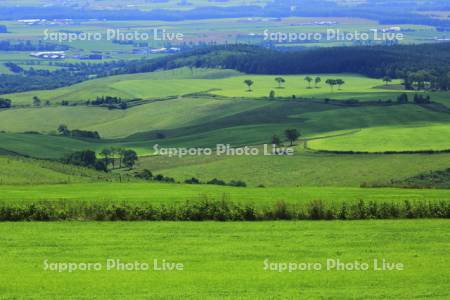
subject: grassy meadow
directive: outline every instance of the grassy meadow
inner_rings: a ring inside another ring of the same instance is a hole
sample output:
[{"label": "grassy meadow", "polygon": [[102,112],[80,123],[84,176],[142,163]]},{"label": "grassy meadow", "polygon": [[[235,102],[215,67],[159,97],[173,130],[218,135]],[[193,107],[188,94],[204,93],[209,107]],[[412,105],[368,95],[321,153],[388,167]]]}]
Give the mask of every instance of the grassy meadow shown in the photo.
[{"label": "grassy meadow", "polygon": [[445,201],[450,199],[450,190],[423,190],[387,188],[374,188],[368,189],[352,187],[278,187],[258,188],[254,187],[242,188],[208,185],[195,185],[137,182],[123,183],[106,182],[88,183],[57,184],[9,185],[0,185],[0,202],[5,203],[32,203],[42,201],[58,201],[99,203],[118,202],[161,204],[181,204],[187,201],[195,201],[207,199],[219,201],[224,199],[239,203],[249,203],[259,206],[271,206],[277,201],[284,201],[290,204],[303,204],[316,200],[320,200],[330,203],[354,203],[360,200],[380,202],[395,203],[406,201]]},{"label": "grassy meadow", "polygon": [[82,183],[92,183],[102,181],[112,181],[117,180],[115,175],[102,173],[92,170],[80,167],[63,164],[61,163],[17,157],[5,156],[0,156],[0,164],[3,168],[0,168],[0,186],[9,185],[28,185],[30,186],[44,184],[59,184]]},{"label": "grassy meadow", "polygon": [[[308,83],[303,79],[308,75],[315,77],[311,74],[302,75],[284,76],[286,83],[280,87],[274,79],[278,76],[260,75],[240,75],[228,70],[218,71],[196,70],[192,74],[189,69],[178,69],[171,71],[126,75],[121,75],[92,80],[71,86],[53,90],[37,91],[3,95],[4,97],[12,100],[14,105],[25,104],[31,104],[33,96],[37,96],[43,100],[59,104],[62,100],[74,102],[93,100],[98,96],[114,96],[126,99],[150,99],[204,92],[209,92],[220,96],[249,98],[262,97],[268,97],[272,89],[278,97],[291,97],[295,95],[299,97],[318,98],[374,100],[383,99],[395,99],[400,93],[399,91],[385,86],[381,80],[368,78],[356,75],[344,74],[325,74],[319,75],[323,81],[315,88],[313,82],[310,88]],[[325,84],[326,79],[334,79],[341,78],[347,83],[340,89],[336,86],[332,89]],[[254,80],[251,92],[247,87],[243,82],[248,79]],[[391,84],[400,84],[396,81]]]},{"label": "grassy meadow", "polygon": [[375,127],[367,128],[352,134],[337,136],[324,139],[319,139],[309,142],[310,147],[314,149],[341,151],[372,152],[397,151],[399,152],[404,151],[449,150],[450,146],[449,135],[450,137],[450,124],[433,124],[433,125],[402,127]]},{"label": "grassy meadow", "polygon": [[[414,220],[410,221],[319,222],[197,223],[163,222],[157,223],[105,223],[73,222],[51,223],[0,223],[0,271],[8,280],[2,281],[0,293],[5,298],[23,297],[28,298],[51,299],[63,295],[75,295],[81,298],[131,298],[135,299],[160,298],[214,299],[223,298],[255,299],[262,298],[331,298],[338,299],[359,298],[382,299],[393,297],[400,299],[410,299],[424,297],[435,299],[445,299],[449,297],[448,263],[448,221]],[[115,268],[108,271],[105,264],[107,259],[117,259],[123,262],[150,263],[152,268],[154,260],[183,263],[183,271],[120,271]],[[69,262],[80,263],[101,263],[102,269],[98,271],[57,272],[44,269],[46,259],[48,264]],[[265,270],[265,263],[323,263],[323,270],[283,272]],[[367,263],[371,266],[368,271],[339,271],[326,268],[326,259],[354,262]],[[403,264],[403,271],[373,271],[373,263],[375,259]]]}]

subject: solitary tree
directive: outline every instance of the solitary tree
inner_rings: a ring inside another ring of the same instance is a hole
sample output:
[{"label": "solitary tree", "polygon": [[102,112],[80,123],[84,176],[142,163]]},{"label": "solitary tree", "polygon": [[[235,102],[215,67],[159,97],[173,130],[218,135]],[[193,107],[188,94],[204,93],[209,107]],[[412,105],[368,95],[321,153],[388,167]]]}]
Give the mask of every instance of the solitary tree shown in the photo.
[{"label": "solitary tree", "polygon": [[248,86],[248,90],[249,92],[252,91],[251,88],[251,86],[255,83],[251,80],[245,80],[244,83]]},{"label": "solitary tree", "polygon": [[281,144],[281,140],[277,135],[273,135],[271,143],[272,143],[272,145],[280,146],[279,145]]},{"label": "solitary tree", "polygon": [[337,83],[336,80],[332,79],[327,79],[325,83],[330,86],[332,92],[333,92],[334,86],[338,84]]},{"label": "solitary tree", "polygon": [[60,135],[68,136],[70,134],[70,130],[69,130],[67,125],[63,124],[59,125],[57,130]]},{"label": "solitary tree", "polygon": [[131,150],[125,150],[123,154],[124,155],[123,159],[123,163],[124,163],[126,167],[131,168],[133,167],[138,159],[137,153],[135,151]]},{"label": "solitary tree", "polygon": [[33,105],[37,107],[41,106],[41,101],[39,97],[35,96],[33,98]]},{"label": "solitary tree", "polygon": [[310,90],[311,86],[311,82],[313,81],[313,78],[309,76],[307,76],[303,79],[308,82],[308,87]]},{"label": "solitary tree", "polygon": [[389,76],[385,76],[383,79],[383,81],[385,84],[385,86],[388,86],[389,83],[393,81],[392,80]]},{"label": "solitary tree", "polygon": [[340,86],[339,87],[339,90],[341,90],[342,85],[346,84],[345,83],[345,81],[341,79],[336,79],[338,80],[335,80],[336,85]]},{"label": "solitary tree", "polygon": [[320,77],[316,77],[314,81],[315,81],[315,88],[318,88],[318,84],[322,81]]},{"label": "solitary tree", "polygon": [[269,94],[269,99],[273,100],[275,97],[275,91],[271,90]]},{"label": "solitary tree", "polygon": [[278,84],[279,88],[281,88],[283,83],[284,83],[286,82],[284,78],[280,77],[276,77],[275,80]]},{"label": "solitary tree", "polygon": [[298,139],[301,135],[299,131],[296,129],[287,129],[286,131],[285,129],[285,134],[286,138],[290,141],[290,145],[293,146],[293,143],[298,140]]}]

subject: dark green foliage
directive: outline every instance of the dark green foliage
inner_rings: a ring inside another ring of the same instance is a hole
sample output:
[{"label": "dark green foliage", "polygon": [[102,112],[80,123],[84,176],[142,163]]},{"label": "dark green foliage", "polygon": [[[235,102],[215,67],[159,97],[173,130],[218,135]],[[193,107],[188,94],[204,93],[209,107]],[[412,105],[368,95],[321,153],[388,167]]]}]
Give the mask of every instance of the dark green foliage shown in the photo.
[{"label": "dark green foliage", "polygon": [[71,136],[77,138],[83,138],[98,139],[102,139],[97,131],[91,131],[77,130],[73,130],[69,132]]},{"label": "dark green foliage", "polygon": [[74,220],[97,221],[236,221],[302,220],[359,220],[382,219],[408,219],[431,218],[450,219],[450,202],[406,201],[400,203],[380,202],[371,201],[367,202],[361,201],[354,203],[326,203],[320,200],[300,205],[290,205],[282,201],[278,201],[272,206],[263,207],[250,204],[243,204],[232,202],[226,199],[218,200],[210,200],[206,198],[202,200],[168,205],[163,204],[158,206],[145,203],[96,203],[72,201],[64,201],[25,203],[16,203],[6,202],[0,203],[0,221],[53,221]]},{"label": "dark green foliage", "polygon": [[108,168],[104,161],[102,160],[96,160],[94,167],[97,171],[99,171],[108,172]]},{"label": "dark green foliage", "polygon": [[207,182],[207,184],[212,185],[216,185],[225,186],[226,184],[226,182],[222,180],[215,178]]},{"label": "dark green foliage", "polygon": [[293,143],[298,140],[298,139],[301,135],[299,131],[296,129],[287,129],[286,131],[285,129],[285,134],[286,138],[290,141],[291,145],[292,147],[293,145]]},{"label": "dark green foliage", "polygon": [[97,131],[92,131],[76,130],[78,129],[73,130],[69,130],[69,129],[66,124],[62,124],[58,126],[57,131],[60,135],[73,137],[78,138],[79,138],[102,139]]},{"label": "dark green foliage", "polygon": [[416,94],[414,96],[414,103],[417,104],[427,104],[431,103],[430,95],[429,97],[427,94],[427,96]]},{"label": "dark green foliage", "polygon": [[135,173],[135,177],[138,178],[146,180],[150,180],[154,177],[153,176],[152,172],[146,169],[143,170],[139,172]]},{"label": "dark green foliage", "polygon": [[275,91],[271,90],[269,94],[269,99],[271,100],[275,99]]},{"label": "dark green foliage", "polygon": [[4,63],[4,65],[13,73],[21,73],[25,70],[23,68],[16,64],[11,62]]},{"label": "dark green foliage", "polygon": [[0,98],[0,109],[5,108],[10,108],[12,103],[10,99],[8,99]]},{"label": "dark green foliage", "polygon": [[199,179],[192,177],[194,178],[192,178],[185,180],[185,183],[188,184],[201,184],[200,180]]},{"label": "dark green foliage", "polygon": [[[122,110],[128,109],[128,100],[125,100],[119,97],[109,96],[101,96],[103,97],[98,97],[94,100],[90,100],[86,101],[86,105],[97,106],[102,106],[107,107],[110,109],[124,109]],[[136,101],[139,99],[135,99],[133,100],[129,100],[132,101]]]},{"label": "dark green foliage", "polygon": [[229,186],[238,187],[247,187],[247,184],[245,182],[241,181],[238,180],[238,181],[233,180],[229,183],[228,184]]},{"label": "dark green foliage", "polygon": [[[6,40],[2,40],[4,41],[0,41],[0,51],[64,51],[69,49],[68,45],[58,44],[46,43],[40,40],[35,42],[29,40],[23,41],[17,41],[13,42]],[[0,33],[6,33],[7,29],[5,25],[0,25]]]},{"label": "dark green foliage", "polygon": [[281,140],[277,135],[273,135],[271,142],[272,145],[276,145],[277,146],[281,145]]},{"label": "dark green foliage", "polygon": [[152,178],[156,181],[168,183],[175,183],[175,179],[170,177],[166,177],[161,174],[159,174],[153,177],[155,178]]},{"label": "dark green foliage", "polygon": [[400,104],[407,104],[409,102],[408,95],[406,93],[402,93],[399,97],[398,95],[397,102]]},{"label": "dark green foliage", "polygon": [[97,161],[95,152],[90,150],[85,150],[87,151],[78,151],[71,154],[63,161],[66,163],[81,166],[87,167],[94,168],[96,167],[96,163]]},{"label": "dark green foliage", "polygon": [[133,150],[126,150],[122,152],[123,157],[122,160],[123,163],[126,167],[131,168],[133,167],[138,159],[138,157],[137,153]]}]

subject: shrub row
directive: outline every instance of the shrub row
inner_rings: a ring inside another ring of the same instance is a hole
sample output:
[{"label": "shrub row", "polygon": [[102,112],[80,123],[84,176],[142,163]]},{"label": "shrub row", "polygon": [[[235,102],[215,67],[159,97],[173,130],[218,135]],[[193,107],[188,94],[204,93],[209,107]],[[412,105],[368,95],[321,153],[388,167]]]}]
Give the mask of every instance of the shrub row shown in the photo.
[{"label": "shrub row", "polygon": [[431,202],[427,201],[381,202],[366,202],[362,201],[349,203],[332,204],[321,201],[313,201],[308,203],[295,205],[280,201],[275,203],[271,206],[257,206],[253,204],[236,203],[225,199],[221,200],[210,200],[206,198],[201,200],[168,205],[153,205],[146,203],[104,203],[56,201],[50,202],[41,202],[22,204],[5,202],[0,204],[0,221],[67,221],[71,220],[88,221],[258,221],[281,220],[355,220],[388,219],[444,218],[450,218],[450,201]]}]

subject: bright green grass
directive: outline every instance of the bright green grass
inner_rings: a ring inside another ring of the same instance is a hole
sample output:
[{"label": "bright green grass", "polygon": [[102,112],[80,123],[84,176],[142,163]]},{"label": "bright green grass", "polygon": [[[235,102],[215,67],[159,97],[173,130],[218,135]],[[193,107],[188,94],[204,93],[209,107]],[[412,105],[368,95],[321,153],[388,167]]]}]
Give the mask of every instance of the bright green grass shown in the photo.
[{"label": "bright green grass", "polygon": [[[0,130],[11,132],[23,132],[31,130],[43,132],[53,132],[61,124],[66,124],[72,129],[81,129],[98,131],[103,138],[117,138],[152,131],[171,130],[170,137],[185,136],[184,140],[172,140],[171,144],[188,142],[195,145],[195,141],[206,138],[215,138],[216,142],[223,143],[225,138],[232,137],[231,143],[266,143],[273,133],[283,134],[283,130],[291,126],[298,127],[304,136],[315,135],[333,131],[390,125],[394,126],[436,122],[444,123],[450,121],[449,115],[432,111],[413,105],[404,105],[369,107],[357,107],[347,108],[329,105],[304,102],[295,103],[282,101],[249,100],[224,100],[182,98],[178,99],[155,102],[124,110],[110,110],[99,108],[81,106],[71,107],[53,107],[14,109],[0,111]],[[213,130],[220,130],[228,132],[209,134],[204,133]],[[258,133],[247,132],[249,126],[253,126]],[[146,142],[150,139],[146,136]]]},{"label": "bright green grass", "polygon": [[402,154],[396,155],[350,155],[316,154],[299,150],[295,156],[284,156],[280,157],[266,156],[214,156],[208,157],[202,156],[178,158],[174,157],[144,157],[138,163],[138,168],[150,170],[157,174],[161,173],[167,176],[173,177],[181,181],[192,177],[196,177],[205,182],[214,178],[218,178],[226,181],[237,180],[242,180],[251,186],[264,185],[268,187],[277,186],[346,186],[357,187],[364,183],[388,183],[392,179],[403,179],[433,170],[442,170],[450,167],[450,154],[428,155],[406,155]]},{"label": "bright green grass", "polygon": [[[267,97],[271,90],[275,90],[277,96],[290,97],[294,94],[298,97],[313,97],[320,98],[373,100],[390,98],[395,99],[400,92],[395,90],[384,89],[380,80],[367,78],[357,75],[345,75],[340,74],[320,75],[323,80],[319,88],[307,89],[307,84],[304,80],[305,75],[289,76],[284,76],[287,82],[284,88],[278,88],[273,76],[263,75],[246,75],[236,76],[237,72],[224,70],[226,75],[216,70],[195,70],[192,75],[188,69],[149,73],[114,76],[85,82],[75,85],[54,90],[38,91],[4,95],[3,97],[13,100],[14,104],[30,104],[34,95],[38,96],[45,101],[58,102],[63,100],[78,101],[93,99],[98,96],[116,96],[128,99],[133,98],[140,98],[147,99],[182,95],[197,92],[202,92],[217,89],[212,93],[229,97],[243,97],[247,98],[258,97]],[[336,87],[333,92],[324,83],[327,78],[343,78],[347,84],[340,90]],[[245,79],[251,79],[255,82],[252,92],[248,92],[244,83]],[[169,73],[170,78],[166,77]]]},{"label": "bright green grass", "polygon": [[[417,220],[411,221],[305,222],[217,223],[210,222],[194,223],[92,223],[88,222],[52,223],[0,223],[0,270],[2,274],[0,294],[1,298],[32,298],[43,299],[66,298],[127,299],[238,299],[323,299],[327,298],[338,299],[412,299],[425,297],[431,299],[448,299],[450,286],[448,275],[450,237],[448,220]],[[154,259],[183,263],[184,271],[105,271],[105,259],[118,259],[125,262],[153,263]],[[101,263],[104,268],[100,271],[61,273],[43,270],[45,259],[49,262]],[[274,263],[323,263],[325,270],[317,271],[276,272],[263,270],[265,259]],[[371,269],[367,271],[326,271],[326,259],[338,259],[342,262],[370,263]],[[404,264],[404,271],[373,271],[373,259]]]},{"label": "bright green grass", "polygon": [[14,157],[0,156],[0,185],[9,184],[7,185],[24,184],[28,185],[45,184],[59,184],[96,182],[110,180],[115,180],[115,176],[111,174],[108,174],[84,168],[63,164],[56,162],[36,160],[18,157]]},{"label": "bright green grass", "polygon": [[314,149],[326,150],[345,151],[373,152],[394,151],[425,150],[445,150],[450,149],[450,124],[434,124],[432,125],[401,127],[397,126],[387,127],[377,127],[367,128],[352,134],[315,140],[310,142],[309,146]]},{"label": "bright green grass", "polygon": [[102,137],[109,138],[125,137],[135,133],[154,130],[171,129],[201,124],[205,122],[211,122],[217,119],[271,105],[267,102],[243,100],[226,100],[192,99],[183,98],[171,100],[155,102],[130,108],[126,110],[109,110],[105,108],[85,107],[87,106],[66,107],[62,106],[5,110],[0,112],[0,129],[10,132],[25,132],[31,130],[43,132],[51,132],[56,130],[60,124],[65,124],[72,129],[81,129],[98,131]]},{"label": "bright green grass", "polygon": [[[3,97],[10,99],[16,104],[31,104],[33,96],[38,96],[44,101],[49,101],[53,103],[58,103],[63,100],[70,101],[81,101],[92,100],[99,96],[114,96],[126,99],[143,98],[143,99],[182,95],[185,94],[204,91],[214,88],[216,80],[212,81],[207,78],[213,79],[239,75],[240,73],[232,70],[198,69],[181,68],[173,70],[157,72],[114,76],[93,80],[86,81],[82,83],[67,87],[51,90],[32,91],[22,93],[3,95]],[[216,79],[219,82],[223,79]]]},{"label": "bright green grass", "polygon": [[145,202],[157,204],[183,203],[188,200],[193,201],[205,199],[216,200],[226,199],[241,203],[250,202],[256,205],[270,206],[277,201],[285,201],[289,203],[307,203],[314,200],[322,200],[328,203],[355,202],[361,200],[369,201],[392,202],[409,200],[413,201],[420,200],[431,201],[450,200],[450,190],[424,190],[380,188],[369,189],[336,187],[312,187],[306,188],[288,187],[266,188],[241,188],[205,185],[168,184],[158,183],[89,183],[87,184],[43,185],[31,186],[27,185],[19,186],[0,186],[0,201],[24,202],[37,201],[56,201],[63,200],[97,202],[113,202],[117,201],[124,202]]}]

